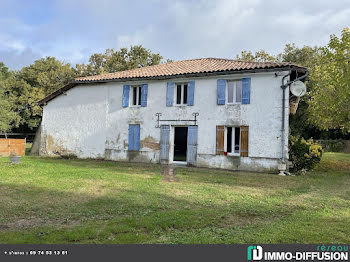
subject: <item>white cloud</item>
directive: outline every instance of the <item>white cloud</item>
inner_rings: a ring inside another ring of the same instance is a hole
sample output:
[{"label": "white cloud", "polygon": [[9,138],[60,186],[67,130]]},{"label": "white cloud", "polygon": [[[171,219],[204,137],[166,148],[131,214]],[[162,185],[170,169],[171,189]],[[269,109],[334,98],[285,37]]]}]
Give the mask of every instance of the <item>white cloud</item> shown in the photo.
[{"label": "white cloud", "polygon": [[297,0],[287,5],[282,1],[276,1],[248,0],[244,1],[230,0],[209,1],[205,0],[193,1],[178,1],[168,1],[162,13],[158,15],[157,24],[151,24],[153,32],[147,32],[147,23],[143,27],[143,32],[140,28],[136,33],[123,34],[119,39],[118,43],[133,44],[143,44],[152,50],[159,51],[163,56],[178,59],[201,57],[229,57],[233,58],[242,50],[249,50],[256,51],[262,49],[274,54],[281,52],[287,43],[295,43],[300,46],[305,45],[324,45],[328,42],[330,34],[339,34],[342,29],[350,23],[349,11],[343,8],[346,1],[327,3],[321,3],[317,1],[306,1]]},{"label": "white cloud", "polygon": [[17,51],[22,51],[25,49],[25,45],[23,44],[21,40],[15,39],[11,36],[3,34],[0,34],[0,49],[13,49]]},{"label": "white cloud", "polygon": [[79,62],[87,61],[91,53],[102,52],[108,48],[117,48],[140,44],[165,57],[177,60],[181,59],[201,57],[224,57],[233,58],[242,50],[249,50],[256,51],[262,49],[274,54],[281,52],[285,44],[293,42],[300,46],[305,45],[324,45],[328,42],[330,34],[339,34],[343,28],[350,25],[350,8],[346,8],[349,0],[328,1],[310,0],[296,0],[287,3],[279,0],[244,0],[219,0],[215,1],[207,0],[161,0],[139,1],[104,0],[56,0],[51,2],[51,13],[48,19],[41,23],[13,14],[14,5],[4,6],[0,12],[0,50],[14,53],[13,58],[0,53],[0,59],[6,63],[17,64],[16,69],[31,57],[51,55],[72,64]]},{"label": "white cloud", "polygon": [[145,30],[139,31],[134,32],[136,33],[130,34],[126,34],[117,36],[116,43],[116,48],[128,47],[132,45],[138,45],[145,44],[145,43],[148,38],[148,41],[153,34],[154,33],[153,28],[152,26],[148,26]]}]

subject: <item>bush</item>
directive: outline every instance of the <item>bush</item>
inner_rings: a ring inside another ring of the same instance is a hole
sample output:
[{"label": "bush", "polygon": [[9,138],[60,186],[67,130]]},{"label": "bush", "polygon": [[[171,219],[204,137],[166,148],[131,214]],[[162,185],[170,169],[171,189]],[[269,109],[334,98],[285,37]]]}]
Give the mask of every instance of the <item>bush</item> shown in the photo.
[{"label": "bush", "polygon": [[291,136],[289,141],[290,153],[290,159],[293,163],[293,171],[298,173],[303,170],[310,170],[314,168],[320,161],[322,156],[323,150],[321,145],[311,139],[305,140],[304,138]]}]

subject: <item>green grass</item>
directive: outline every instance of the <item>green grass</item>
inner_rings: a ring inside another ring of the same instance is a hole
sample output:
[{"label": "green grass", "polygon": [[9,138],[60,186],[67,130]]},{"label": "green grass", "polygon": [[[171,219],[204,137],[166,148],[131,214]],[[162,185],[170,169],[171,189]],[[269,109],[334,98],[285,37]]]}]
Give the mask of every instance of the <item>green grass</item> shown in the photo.
[{"label": "green grass", "polygon": [[90,160],[68,160],[51,158],[23,157],[19,165],[11,165],[8,158],[0,158],[0,243],[350,243],[350,154],[326,153],[317,169],[304,176],[281,177],[276,175],[247,173],[191,168],[177,168],[177,175],[181,181],[174,183],[163,182],[158,165],[135,164]]}]

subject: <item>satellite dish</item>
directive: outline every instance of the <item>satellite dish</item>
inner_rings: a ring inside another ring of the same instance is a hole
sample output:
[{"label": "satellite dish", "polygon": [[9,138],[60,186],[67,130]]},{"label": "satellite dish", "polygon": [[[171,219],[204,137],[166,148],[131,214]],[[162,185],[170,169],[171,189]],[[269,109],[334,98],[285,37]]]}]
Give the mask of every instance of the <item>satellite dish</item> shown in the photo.
[{"label": "satellite dish", "polygon": [[300,97],[304,95],[305,95],[306,91],[306,87],[304,83],[301,81],[295,81],[297,82],[293,82],[290,87],[290,90],[292,94],[298,97]]}]

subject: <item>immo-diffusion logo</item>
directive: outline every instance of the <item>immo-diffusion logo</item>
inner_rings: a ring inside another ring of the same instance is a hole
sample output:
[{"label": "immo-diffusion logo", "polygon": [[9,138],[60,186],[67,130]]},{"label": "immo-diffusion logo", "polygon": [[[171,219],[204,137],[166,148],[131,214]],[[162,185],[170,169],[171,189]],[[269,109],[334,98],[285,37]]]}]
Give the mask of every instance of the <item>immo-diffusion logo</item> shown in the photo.
[{"label": "immo-diffusion logo", "polygon": [[316,261],[349,261],[349,255],[348,251],[350,246],[342,245],[327,245],[317,246],[317,249],[313,251],[266,251],[264,252],[262,247],[258,245],[254,246],[248,246],[247,251],[247,260],[249,261],[253,260],[256,261],[264,259],[264,261]]},{"label": "immo-diffusion logo", "polygon": [[250,260],[261,260],[263,257],[263,248],[260,246],[248,246],[247,251],[247,259]]}]

